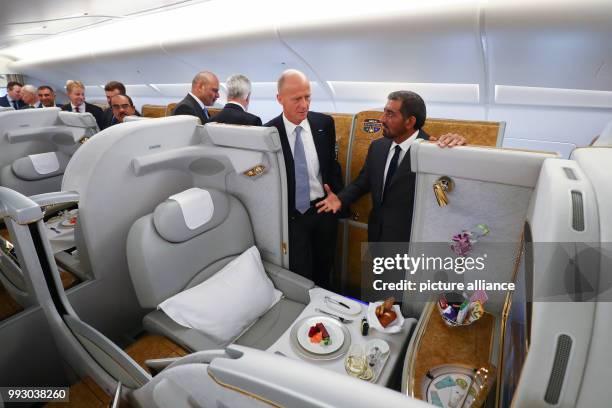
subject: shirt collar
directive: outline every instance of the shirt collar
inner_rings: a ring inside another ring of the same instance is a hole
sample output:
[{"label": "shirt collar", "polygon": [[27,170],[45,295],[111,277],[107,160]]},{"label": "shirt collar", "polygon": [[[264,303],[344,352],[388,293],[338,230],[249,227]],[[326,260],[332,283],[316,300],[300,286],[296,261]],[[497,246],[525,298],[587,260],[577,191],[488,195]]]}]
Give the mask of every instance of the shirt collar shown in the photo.
[{"label": "shirt collar", "polygon": [[[79,113],[85,113],[86,111],[86,106],[84,101],[83,103],[78,106],[79,108]],[[73,112],[77,111],[75,109],[76,106],[75,105],[71,103],[72,110]]]},{"label": "shirt collar", "polygon": [[392,150],[397,146],[399,145],[401,150],[405,152],[407,152],[410,147],[414,142],[418,136],[420,130],[416,130],[410,137],[403,142],[399,144],[392,142],[392,144],[390,150]]},{"label": "shirt collar", "polygon": [[307,118],[302,121],[299,125],[296,125],[287,119],[283,112],[283,115],[282,115],[286,131],[287,131],[287,136],[293,135],[294,131],[297,126],[301,126],[304,131],[304,129],[308,130],[310,129]]},{"label": "shirt collar", "polygon": [[227,104],[232,104],[238,106],[244,111],[246,111],[244,107],[239,103],[234,101],[228,101]]},{"label": "shirt collar", "polygon": [[202,110],[206,109],[206,107],[199,98],[196,97],[193,93],[189,92],[189,96],[190,94],[196,101],[198,103]]}]

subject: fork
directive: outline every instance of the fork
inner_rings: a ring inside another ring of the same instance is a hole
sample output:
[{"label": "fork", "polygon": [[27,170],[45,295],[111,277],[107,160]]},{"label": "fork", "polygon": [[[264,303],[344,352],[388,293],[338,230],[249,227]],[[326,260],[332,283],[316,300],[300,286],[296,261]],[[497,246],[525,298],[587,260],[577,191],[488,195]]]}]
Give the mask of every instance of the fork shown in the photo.
[{"label": "fork", "polygon": [[325,314],[334,318],[338,320],[343,323],[348,324],[353,322],[353,320],[347,319],[345,318],[326,311],[319,308],[316,308],[315,311]]}]

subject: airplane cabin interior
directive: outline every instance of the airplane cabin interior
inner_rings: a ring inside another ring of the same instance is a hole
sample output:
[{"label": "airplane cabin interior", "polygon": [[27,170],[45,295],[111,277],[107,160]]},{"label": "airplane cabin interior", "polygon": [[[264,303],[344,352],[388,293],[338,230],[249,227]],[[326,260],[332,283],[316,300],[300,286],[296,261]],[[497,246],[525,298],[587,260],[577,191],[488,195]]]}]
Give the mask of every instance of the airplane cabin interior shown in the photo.
[{"label": "airplane cabin interior", "polygon": [[[612,2],[605,0],[464,0],[323,2],[213,0],[59,3],[35,0],[3,4],[0,16],[0,105],[0,185],[0,407],[371,407],[514,408],[607,407],[611,398],[612,355],[608,347],[612,329],[612,68]],[[325,285],[295,269],[294,259],[308,259],[317,242],[304,251],[295,234],[301,198],[312,215],[355,186],[366,189],[350,205],[327,215],[338,228],[326,241],[333,256]],[[421,128],[402,116],[416,131],[402,157],[392,131],[389,105],[399,89],[419,94],[427,113]],[[235,103],[235,73],[248,77],[248,95],[241,109],[259,117],[264,126],[218,123],[214,118]],[[308,90],[303,125],[293,122],[282,93],[287,72],[298,76]],[[301,187],[313,165],[307,154],[316,155],[315,181],[324,192],[328,159],[345,187],[312,200],[312,186]],[[53,105],[28,109],[26,84],[54,91]],[[208,105],[195,93],[202,70],[218,78],[217,94]],[[318,111],[331,121],[333,139],[326,154],[318,144],[325,133],[309,114]],[[118,105],[104,87],[110,80],[122,83],[130,105]],[[206,118],[174,113],[189,96],[198,101]],[[77,109],[68,80],[84,92],[86,112]],[[362,180],[380,170],[381,192]],[[373,240],[375,228],[407,239]],[[387,141],[386,162],[374,163],[375,150]],[[109,115],[104,127],[90,105]],[[447,136],[463,142],[442,148]],[[287,132],[289,122],[298,125],[294,137]],[[284,129],[272,124],[283,112]],[[13,83],[22,90],[17,101]]]}]

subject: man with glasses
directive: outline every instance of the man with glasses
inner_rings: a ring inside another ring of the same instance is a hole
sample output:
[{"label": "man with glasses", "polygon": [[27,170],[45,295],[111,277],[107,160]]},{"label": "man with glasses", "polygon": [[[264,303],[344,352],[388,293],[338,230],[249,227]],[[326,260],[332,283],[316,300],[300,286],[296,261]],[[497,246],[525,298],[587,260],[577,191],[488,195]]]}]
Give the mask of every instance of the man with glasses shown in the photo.
[{"label": "man with glasses", "polygon": [[123,123],[124,119],[128,116],[140,116],[134,107],[132,99],[127,95],[118,94],[110,98],[110,107],[113,113],[113,116],[109,124],[109,127],[119,123]]},{"label": "man with glasses", "polygon": [[[426,119],[426,108],[423,99],[416,93],[409,91],[397,91],[390,94],[381,119],[384,137],[373,141],[370,145],[364,165],[356,179],[336,195],[326,184],[324,187],[327,194],[326,199],[316,204],[319,212],[337,212],[344,206],[348,206],[367,193],[371,193],[372,207],[368,222],[368,242],[409,242],[410,238],[413,212],[416,176],[411,170],[409,148],[416,139],[435,140],[421,129]],[[466,138],[456,134],[444,134],[438,141],[439,147],[451,147],[466,144]]]}]

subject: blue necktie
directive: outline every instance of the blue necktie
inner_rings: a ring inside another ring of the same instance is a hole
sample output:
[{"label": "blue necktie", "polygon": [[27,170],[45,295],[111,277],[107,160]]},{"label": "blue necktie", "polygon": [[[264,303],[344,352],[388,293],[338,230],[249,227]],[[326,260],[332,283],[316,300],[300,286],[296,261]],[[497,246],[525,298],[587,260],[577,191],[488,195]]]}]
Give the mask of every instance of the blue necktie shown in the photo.
[{"label": "blue necktie", "polygon": [[384,185],[382,201],[384,201],[386,194],[390,184],[390,182],[398,166],[399,157],[401,149],[402,148],[398,145],[395,146],[395,151],[390,163],[385,180],[385,184]]},{"label": "blue necktie", "polygon": [[18,109],[17,102],[18,101],[13,100],[12,102],[11,100],[14,109],[16,110]]},{"label": "blue necktie", "polygon": [[310,207],[310,191],[308,169],[305,151],[301,136],[302,126],[296,126],[295,130],[294,161],[295,183],[295,208],[301,213],[305,213]]},{"label": "blue necktie", "polygon": [[207,109],[208,108],[203,108],[203,114],[206,119],[209,119],[209,115]]}]

